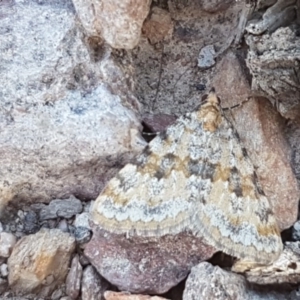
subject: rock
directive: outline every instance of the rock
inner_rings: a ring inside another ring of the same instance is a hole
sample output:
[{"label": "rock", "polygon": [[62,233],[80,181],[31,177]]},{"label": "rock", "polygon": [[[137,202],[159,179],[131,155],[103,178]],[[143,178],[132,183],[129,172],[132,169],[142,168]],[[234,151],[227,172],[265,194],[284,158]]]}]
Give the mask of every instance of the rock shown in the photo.
[{"label": "rock", "polygon": [[213,266],[206,262],[204,262],[192,268],[191,272],[187,279],[183,296],[183,300],[205,299],[206,300],[227,300],[231,299],[240,300],[288,300],[288,293],[282,293],[271,291],[268,292],[256,290],[249,286],[247,282],[243,276],[230,272],[224,270],[217,266]]},{"label": "rock", "polygon": [[78,226],[80,227],[76,227],[74,234],[75,234],[75,238],[77,243],[82,244],[87,243],[91,238],[91,230],[85,227],[84,227]]},{"label": "rock", "polygon": [[247,263],[242,264],[239,262],[233,265],[232,270],[235,272],[243,273],[249,282],[250,282],[262,285],[275,284],[285,283],[294,284],[300,284],[300,242],[286,242],[284,250],[280,256],[272,265],[266,266],[255,266],[247,265]]},{"label": "rock", "polygon": [[68,219],[79,213],[81,213],[83,208],[82,205],[81,201],[74,197],[70,197],[69,199],[56,199],[51,201],[48,206],[46,206],[40,211],[39,216],[40,220],[44,220],[53,219],[60,217],[66,218]]},{"label": "rock", "polygon": [[51,300],[58,300],[62,298],[60,297],[62,297],[64,293],[63,293],[62,289],[58,289],[54,291],[51,296]]},{"label": "rock", "polygon": [[75,248],[75,239],[68,234],[64,233],[57,229],[49,230],[43,229],[35,234],[26,236],[20,239],[15,246],[11,255],[8,260],[9,274],[8,278],[10,287],[17,293],[28,293],[33,292],[39,294],[39,296],[44,297],[49,296],[57,286],[63,283],[66,277],[71,256]]},{"label": "rock", "polygon": [[176,121],[176,116],[169,115],[165,114],[159,114],[155,115],[151,114],[145,114],[143,117],[143,123],[146,127],[147,130],[148,128],[151,132],[156,133],[161,132]]},{"label": "rock", "polygon": [[233,0],[224,0],[226,1],[220,0],[214,0],[212,1],[206,0],[202,1],[201,2],[201,8],[206,11],[210,13],[214,13],[220,11],[226,10],[233,2]]},{"label": "rock", "polygon": [[26,234],[30,234],[35,233],[39,230],[38,216],[34,211],[30,210],[25,215],[23,223],[24,225],[24,231]]},{"label": "rock", "polygon": [[293,225],[292,230],[292,239],[295,241],[300,241],[300,222],[299,220]]},{"label": "rock", "polygon": [[154,44],[171,38],[173,31],[173,26],[174,26],[169,12],[165,10],[158,7],[153,7],[151,10],[149,18],[144,22],[142,30],[143,34],[148,38],[151,44]]},{"label": "rock", "polygon": [[2,295],[8,288],[8,281],[5,279],[0,278],[0,295]]},{"label": "rock", "polygon": [[89,223],[90,214],[88,212],[84,212],[80,214],[78,214],[76,215],[73,225],[76,227],[84,227],[90,229],[92,228],[90,226]]},{"label": "rock", "polygon": [[141,295],[135,294],[135,295],[128,293],[124,292],[120,292],[106,291],[104,294],[105,300],[168,300],[165,298],[157,296]]},{"label": "rock", "polygon": [[81,254],[83,255],[80,255],[79,262],[80,260],[80,264],[84,267],[88,266],[90,263],[88,259],[85,255]]},{"label": "rock", "polygon": [[[285,137],[284,130],[284,126],[285,122],[266,99],[257,97],[252,97],[249,101],[237,108],[230,110],[230,113],[226,113],[227,117],[231,120],[240,136],[241,142],[247,150],[247,152],[255,166],[259,180],[265,193],[271,204],[281,230],[288,228],[296,221],[298,209],[299,189],[291,164],[291,149]],[[237,56],[230,51],[222,60],[218,66],[216,74],[213,83],[221,99],[223,107],[230,107],[247,99],[251,94],[250,87],[243,71],[242,66]]]},{"label": "rock", "polygon": [[84,27],[89,35],[101,35],[110,46],[114,48],[119,48],[132,49],[138,44],[141,32],[142,25],[149,12],[151,0],[123,0],[121,6],[118,0],[105,0],[100,2],[93,0],[86,1],[80,0],[73,0],[76,11]]},{"label": "rock", "polygon": [[67,276],[66,283],[66,292],[69,297],[74,300],[78,298],[80,291],[81,282],[82,274],[82,267],[79,261],[79,256],[75,255],[72,261],[70,270]]},{"label": "rock", "polygon": [[1,263],[0,269],[0,273],[2,277],[7,277],[9,273],[8,271],[8,267],[7,264],[3,263],[2,265]]},{"label": "rock", "polygon": [[194,237],[192,234],[184,232],[177,235],[168,235],[158,238],[127,237],[122,235],[111,234],[100,229],[95,226],[93,229],[93,236],[91,240],[85,247],[84,253],[92,264],[102,276],[119,289],[134,293],[157,294],[161,294],[166,292],[185,278],[192,267],[201,261],[210,258],[216,250],[207,245],[199,238]]},{"label": "rock", "polygon": [[57,226],[57,228],[64,232],[69,232],[69,227],[67,222],[66,219],[62,219],[61,222],[60,220]]},{"label": "rock", "polygon": [[0,151],[1,177],[6,179],[0,181],[0,205],[3,209],[7,202],[14,200],[18,204],[27,201],[31,203],[36,201],[48,202],[52,199],[64,199],[72,195],[84,199],[95,199],[108,179],[112,177],[120,167],[130,159],[134,153],[141,151],[144,145],[139,133],[140,123],[136,115],[138,102],[128,85],[129,80],[125,77],[123,69],[110,56],[109,52],[102,57],[106,58],[97,62],[98,48],[91,50],[84,34],[78,26],[71,0],[40,3],[41,1],[1,1],[0,14],[1,41],[0,50],[2,54],[1,73],[2,82],[1,98],[6,99],[0,110]]},{"label": "rock", "polygon": [[9,257],[17,241],[15,236],[13,234],[5,232],[1,232],[0,235],[0,257]]},{"label": "rock", "polygon": [[215,66],[215,61],[216,53],[213,45],[208,45],[204,47],[200,50],[200,51],[198,59],[198,67],[200,67],[202,69],[206,69],[212,67],[214,64]]},{"label": "rock", "polygon": [[292,27],[280,28],[271,35],[267,34],[255,37],[250,35],[245,38],[249,48],[246,62],[252,76],[252,89],[269,98],[275,103],[279,111],[285,118],[294,120],[299,123],[300,110],[300,92],[298,88],[298,84],[300,51],[300,42],[298,38],[297,27]]},{"label": "rock", "polygon": [[247,299],[246,286],[246,280],[242,276],[233,273],[227,272],[216,266],[216,268],[210,264],[206,262],[204,262],[192,268],[190,275],[188,277],[183,295],[183,300],[201,299],[212,300],[230,299],[243,300]]},{"label": "rock", "polygon": [[103,294],[109,287],[109,283],[98,274],[95,269],[91,266],[88,266],[84,269],[83,274],[82,281],[81,296],[82,300],[103,300],[104,298]]}]

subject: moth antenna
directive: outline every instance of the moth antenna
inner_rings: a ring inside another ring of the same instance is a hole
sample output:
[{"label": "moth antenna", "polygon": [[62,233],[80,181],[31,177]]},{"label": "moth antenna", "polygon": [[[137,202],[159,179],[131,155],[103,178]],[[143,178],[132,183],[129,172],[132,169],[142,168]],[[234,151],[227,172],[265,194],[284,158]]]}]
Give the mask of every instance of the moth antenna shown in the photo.
[{"label": "moth antenna", "polygon": [[248,97],[244,100],[237,104],[230,107],[221,108],[224,110],[222,111],[225,111],[230,110],[241,106],[245,104],[244,103],[248,102],[252,97],[250,96]]}]

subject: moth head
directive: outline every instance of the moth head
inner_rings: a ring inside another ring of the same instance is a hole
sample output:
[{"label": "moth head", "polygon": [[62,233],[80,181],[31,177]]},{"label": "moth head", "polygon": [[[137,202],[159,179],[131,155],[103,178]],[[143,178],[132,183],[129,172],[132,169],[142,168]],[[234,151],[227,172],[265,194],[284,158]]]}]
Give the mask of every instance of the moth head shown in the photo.
[{"label": "moth head", "polygon": [[209,105],[213,105],[220,106],[221,102],[220,98],[217,95],[214,87],[212,87],[209,92],[209,93],[204,95],[202,98],[201,105],[207,104]]},{"label": "moth head", "polygon": [[198,117],[202,120],[204,129],[213,132],[218,128],[222,120],[220,102],[220,98],[217,96],[214,88],[212,88],[209,93],[209,94],[204,96],[200,105],[198,108]]}]

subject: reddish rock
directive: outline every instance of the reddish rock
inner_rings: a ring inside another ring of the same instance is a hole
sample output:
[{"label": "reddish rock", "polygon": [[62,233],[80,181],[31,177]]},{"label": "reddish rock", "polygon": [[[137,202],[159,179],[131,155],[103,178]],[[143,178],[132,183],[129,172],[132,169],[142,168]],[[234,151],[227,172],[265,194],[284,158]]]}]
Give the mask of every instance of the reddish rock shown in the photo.
[{"label": "reddish rock", "polygon": [[109,283],[97,273],[95,269],[90,265],[84,269],[83,274],[82,280],[81,299],[84,300],[101,300],[105,297],[103,295],[105,291],[109,288]]},{"label": "reddish rock", "polygon": [[68,296],[72,299],[77,299],[79,295],[80,291],[81,282],[82,274],[82,267],[79,261],[79,256],[75,255],[72,261],[70,270],[67,276],[66,283],[66,291]]},{"label": "reddish rock", "polygon": [[134,295],[129,293],[120,292],[106,291],[104,294],[105,299],[108,300],[166,300],[168,299],[157,296],[142,295],[137,295],[139,294]]},{"label": "reddish rock", "polygon": [[169,126],[175,122],[177,118],[173,115],[161,114],[150,115],[152,114],[145,114],[143,118],[143,123],[153,132],[160,132],[164,130]]},{"label": "reddish rock", "polygon": [[[291,150],[284,134],[284,120],[267,99],[260,97],[253,97],[249,101],[237,108],[225,113],[230,118],[240,136],[241,141],[247,150],[250,157],[257,170],[257,174],[261,184],[272,206],[280,227],[282,230],[291,226],[297,220],[299,192],[297,181],[291,166]],[[247,99],[252,93],[241,64],[237,57],[232,53],[228,53],[220,63],[213,83],[221,99],[223,107],[230,107]]]},{"label": "reddish rock", "polygon": [[148,14],[151,1],[149,0],[123,0],[121,5],[118,0],[109,0],[99,1],[91,0],[87,1],[83,0],[73,0],[77,13],[84,27],[89,35],[97,35],[101,33],[101,36],[105,39],[108,44],[114,48],[122,48],[131,49],[135,47],[139,41],[142,26],[144,21]]},{"label": "reddish rock", "polygon": [[142,30],[143,34],[148,38],[151,44],[153,44],[164,40],[171,37],[173,32],[173,23],[169,12],[158,7],[153,7],[151,11],[150,16],[144,23]]},{"label": "reddish rock", "polygon": [[108,233],[94,226],[93,230],[94,234],[92,239],[87,245],[85,249],[85,254],[101,275],[114,285],[119,289],[137,293],[160,294],[166,292],[185,278],[193,266],[202,261],[210,258],[214,254],[215,249],[205,244],[203,240],[195,237],[188,233],[184,232],[174,236],[168,235],[158,238],[127,237],[124,235],[117,235]]}]

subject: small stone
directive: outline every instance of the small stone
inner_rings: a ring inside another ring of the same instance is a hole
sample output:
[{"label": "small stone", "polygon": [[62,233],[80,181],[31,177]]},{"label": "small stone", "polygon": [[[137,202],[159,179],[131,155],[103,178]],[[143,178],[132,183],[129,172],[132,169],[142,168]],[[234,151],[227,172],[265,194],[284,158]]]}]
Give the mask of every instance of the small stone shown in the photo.
[{"label": "small stone", "polygon": [[77,214],[81,213],[83,208],[82,205],[81,201],[74,197],[70,197],[69,199],[63,199],[65,200],[58,199],[52,200],[49,204],[49,205],[41,209],[40,213],[39,214],[40,220],[44,220],[53,219],[58,218],[56,217],[70,218]]},{"label": "small stone", "polygon": [[17,241],[15,236],[12,233],[2,232],[0,234],[0,257],[9,257],[11,253],[13,248]]},{"label": "small stone", "polygon": [[106,291],[104,294],[105,299],[108,300],[166,300],[166,298],[164,298],[157,296],[142,295],[136,294],[132,294],[124,292],[120,292]]},{"label": "small stone", "polygon": [[215,50],[213,45],[208,45],[204,47],[200,50],[200,51],[198,59],[198,66],[202,69],[206,69],[212,67],[214,64],[215,66],[215,54],[216,56]]},{"label": "small stone", "polygon": [[83,270],[82,285],[81,294],[82,300],[102,300],[104,292],[108,289],[110,285],[109,284],[104,278],[102,278],[92,266],[88,266]]},{"label": "small stone", "polygon": [[75,238],[78,243],[81,244],[87,243],[91,238],[91,230],[85,227],[83,227],[79,226],[81,227],[76,227],[75,232]]},{"label": "small stone", "polygon": [[25,216],[24,217],[24,212],[22,210],[18,210],[17,214],[21,221],[22,220],[23,220]]},{"label": "small stone", "polygon": [[292,228],[292,239],[295,241],[300,241],[300,222],[299,220],[295,223],[294,224]]},{"label": "small stone", "polygon": [[82,267],[79,261],[79,256],[75,255],[72,261],[70,270],[67,276],[66,283],[66,292],[67,294],[70,298],[75,300],[79,296],[80,290],[81,281],[82,273]]},{"label": "small stone", "polygon": [[59,229],[63,232],[68,232],[69,230],[68,224],[66,220],[64,219],[63,219],[58,223],[57,228]]},{"label": "small stone", "polygon": [[76,227],[85,227],[89,229],[91,229],[89,222],[90,214],[88,212],[84,212],[80,214],[78,214],[76,215],[75,220],[73,224]]},{"label": "small stone", "polygon": [[68,234],[64,233],[57,229],[47,230],[49,229],[41,229],[38,233],[21,238],[15,246],[8,260],[9,274],[8,278],[9,284],[14,291],[18,293],[29,293],[34,292],[43,297],[48,297],[57,287],[63,283],[67,275],[70,258],[75,248],[75,239]]},{"label": "small stone", "polygon": [[51,296],[51,300],[58,300],[63,296],[63,292],[62,289],[58,289],[54,291]]},{"label": "small stone", "polygon": [[8,268],[7,264],[3,263],[0,267],[0,272],[2,277],[7,277],[9,272],[8,273]]},{"label": "small stone", "polygon": [[81,265],[84,267],[88,266],[90,263],[88,259],[85,255],[80,255],[80,256],[79,260]]},{"label": "small stone", "polygon": [[4,231],[2,223],[0,221],[0,233]]},{"label": "small stone", "polygon": [[23,225],[24,223],[24,232],[28,234],[36,233],[39,229],[38,220],[38,216],[35,212],[31,210],[32,211],[28,211],[25,215]]}]

